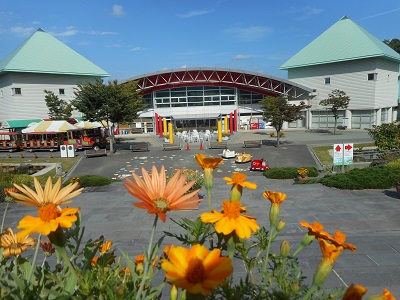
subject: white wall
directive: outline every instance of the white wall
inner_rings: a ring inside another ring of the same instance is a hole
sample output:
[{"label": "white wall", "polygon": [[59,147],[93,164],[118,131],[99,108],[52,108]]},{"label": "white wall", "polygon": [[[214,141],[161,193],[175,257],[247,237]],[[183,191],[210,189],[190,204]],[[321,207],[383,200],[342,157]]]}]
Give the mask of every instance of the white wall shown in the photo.
[{"label": "white wall", "polygon": [[[0,121],[43,118],[48,118],[48,109],[45,102],[45,95],[44,90],[50,90],[61,99],[69,101],[74,98],[74,89],[78,83],[85,83],[89,81],[93,82],[95,78],[91,76],[61,75],[28,73],[8,73],[0,77]],[[13,95],[12,88],[21,88],[22,95]],[[59,95],[59,89],[64,89],[66,95]],[[76,111],[74,116],[80,116]]]},{"label": "white wall", "polygon": [[[377,58],[370,58],[351,61],[334,63],[304,67],[288,69],[288,79],[317,90],[317,96],[312,99],[312,109],[324,109],[319,104],[320,100],[328,98],[328,94],[335,89],[343,90],[351,99],[349,107],[350,110],[367,109],[377,109],[383,107],[388,107],[397,106],[398,78],[399,64],[385,59]],[[371,81],[368,80],[368,73],[377,73],[377,81]],[[330,77],[330,84],[325,84],[325,77]]]}]

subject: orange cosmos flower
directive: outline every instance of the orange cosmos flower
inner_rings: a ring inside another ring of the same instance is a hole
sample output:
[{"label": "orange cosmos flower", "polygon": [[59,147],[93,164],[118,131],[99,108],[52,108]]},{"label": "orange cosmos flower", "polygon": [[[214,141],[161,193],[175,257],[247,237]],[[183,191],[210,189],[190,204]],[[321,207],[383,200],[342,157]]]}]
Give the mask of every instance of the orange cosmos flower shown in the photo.
[{"label": "orange cosmos flower", "polygon": [[250,182],[245,181],[247,175],[246,175],[242,173],[234,172],[232,176],[232,178],[228,177],[224,177],[223,179],[226,180],[228,185],[232,185],[232,186],[230,194],[230,200],[240,200],[242,193],[243,187],[245,187],[251,189],[255,189],[257,188],[257,184]]},{"label": "orange cosmos flower", "polygon": [[215,230],[220,233],[227,235],[235,231],[236,235],[241,238],[249,238],[251,235],[251,233],[256,231],[260,228],[256,222],[256,218],[249,216],[239,214],[247,211],[245,207],[241,207],[240,201],[233,201],[223,200],[223,209],[220,213],[214,210],[211,212],[206,212],[201,215],[201,221],[205,223],[215,223]]},{"label": "orange cosmos flower", "polygon": [[143,202],[135,202],[134,205],[139,208],[147,209],[149,214],[157,214],[164,223],[166,220],[166,212],[172,210],[195,209],[199,201],[198,195],[198,190],[185,194],[193,185],[196,181],[192,181],[186,184],[186,175],[184,174],[180,176],[182,170],[178,170],[170,180],[166,183],[166,175],[164,165],[161,168],[159,173],[154,165],[153,165],[151,177],[143,167],[142,170],[143,179],[139,177],[136,173],[132,173],[135,182],[129,178],[125,179],[128,180],[124,184],[130,194]]},{"label": "orange cosmos flower", "polygon": [[214,249],[210,253],[205,246],[197,244],[188,249],[180,246],[171,248],[169,252],[169,260],[163,259],[161,266],[166,272],[166,277],[171,285],[182,288],[193,294],[201,294],[205,296],[209,295],[214,288],[225,283],[224,280],[232,273],[233,269],[231,260],[229,258],[220,256],[222,250],[218,249]]},{"label": "orange cosmos flower", "polygon": [[323,231],[324,227],[323,225],[316,221],[311,225],[306,222],[300,222],[300,225],[308,229],[308,235],[311,235],[317,237],[315,238],[319,238],[327,240],[332,240],[332,239],[331,235],[327,232]]},{"label": "orange cosmos flower", "polygon": [[3,248],[3,258],[7,258],[12,255],[15,256],[19,255],[23,252],[26,251],[28,246],[34,248],[36,244],[36,239],[32,238],[28,238],[28,236],[20,232],[14,234],[11,228],[7,228],[0,236],[0,248]]},{"label": "orange cosmos flower", "polygon": [[342,300],[361,300],[363,296],[367,293],[368,290],[364,287],[360,285],[357,284],[355,287],[354,284],[351,284],[346,291],[343,297],[342,296]]}]

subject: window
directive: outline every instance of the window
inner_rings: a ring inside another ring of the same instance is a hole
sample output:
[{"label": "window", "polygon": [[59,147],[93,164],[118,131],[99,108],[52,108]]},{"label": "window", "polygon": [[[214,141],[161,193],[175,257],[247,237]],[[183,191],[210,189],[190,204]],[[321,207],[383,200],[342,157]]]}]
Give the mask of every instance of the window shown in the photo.
[{"label": "window", "polygon": [[59,94],[61,95],[65,95],[65,89],[59,89]]},{"label": "window", "polygon": [[325,80],[325,84],[329,85],[330,83],[330,77],[326,77]]},{"label": "window", "polygon": [[13,95],[21,95],[22,93],[21,88],[12,88]]},{"label": "window", "polygon": [[368,80],[371,81],[376,81],[377,77],[377,73],[369,73],[368,76]]}]

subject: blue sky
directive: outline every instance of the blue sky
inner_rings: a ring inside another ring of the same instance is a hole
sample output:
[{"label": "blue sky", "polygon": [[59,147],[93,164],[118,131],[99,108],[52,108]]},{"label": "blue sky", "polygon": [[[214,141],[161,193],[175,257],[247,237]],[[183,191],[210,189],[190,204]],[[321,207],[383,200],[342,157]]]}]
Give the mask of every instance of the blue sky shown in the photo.
[{"label": "blue sky", "polygon": [[235,0],[150,0],[142,1],[134,0],[116,1],[94,0],[42,1],[20,0],[0,0],[0,61],[4,58],[40,27],[109,73],[112,79],[122,80],[142,74],[168,69],[203,67],[230,68],[262,73],[283,78],[287,78],[287,71],[278,70],[283,63],[345,15],[380,39],[400,38],[400,2],[396,0],[336,0],[332,1],[302,0],[255,0],[251,1]]}]

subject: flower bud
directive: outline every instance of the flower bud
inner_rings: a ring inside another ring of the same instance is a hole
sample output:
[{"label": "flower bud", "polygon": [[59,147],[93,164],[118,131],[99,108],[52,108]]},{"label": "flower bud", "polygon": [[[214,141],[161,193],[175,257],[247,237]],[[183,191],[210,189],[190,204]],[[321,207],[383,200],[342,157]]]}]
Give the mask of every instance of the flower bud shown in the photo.
[{"label": "flower bud", "polygon": [[270,227],[275,226],[278,220],[280,212],[280,205],[278,204],[272,203],[271,205],[269,217],[270,217]]},{"label": "flower bud", "polygon": [[284,219],[283,219],[279,220],[279,221],[276,227],[277,231],[278,232],[282,231],[284,228],[286,223]]},{"label": "flower bud", "polygon": [[174,285],[172,285],[171,288],[170,295],[170,299],[173,300],[177,300],[178,296],[178,290],[176,286]]},{"label": "flower bud", "polygon": [[285,257],[287,257],[289,255],[290,251],[290,242],[286,240],[281,243],[280,252],[280,254]]}]

